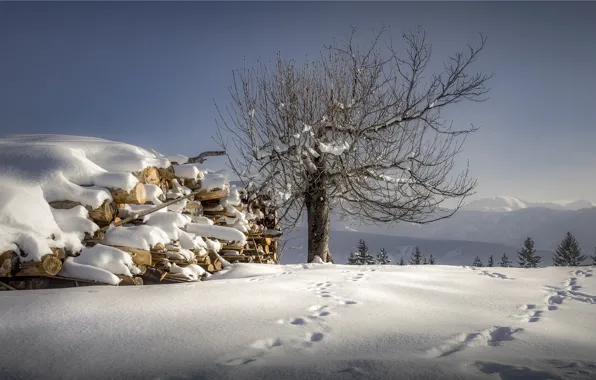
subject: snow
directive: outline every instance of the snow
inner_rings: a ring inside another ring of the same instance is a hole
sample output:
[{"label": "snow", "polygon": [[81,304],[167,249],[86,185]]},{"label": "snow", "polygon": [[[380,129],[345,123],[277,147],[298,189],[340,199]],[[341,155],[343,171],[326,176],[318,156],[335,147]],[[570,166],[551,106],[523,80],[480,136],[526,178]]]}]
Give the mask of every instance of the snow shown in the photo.
[{"label": "snow", "polygon": [[[139,269],[135,267],[132,260],[132,256],[128,253],[113,247],[106,246],[101,244],[98,244],[91,248],[84,248],[81,252],[79,256],[73,258],[72,261],[77,264],[86,265],[103,269],[116,275],[122,275],[130,277],[134,274],[140,273]],[[88,279],[93,280],[93,278]]]},{"label": "snow", "polygon": [[189,159],[189,157],[182,155],[176,154],[178,155],[170,155],[165,157],[171,162],[175,162],[180,165],[187,163],[187,162]]},{"label": "snow", "polygon": [[51,208],[52,215],[61,230],[66,233],[75,233],[79,241],[85,237],[85,233],[92,234],[100,228],[92,221],[87,218],[89,214],[86,208],[80,205],[69,209],[57,209]]},{"label": "snow", "polygon": [[596,206],[591,202],[583,200],[573,201],[542,201],[532,202],[509,196],[495,196],[478,199],[468,202],[461,210],[472,211],[495,212],[509,212],[529,208],[545,208],[555,210],[562,210],[573,211]]},{"label": "snow", "polygon": [[176,274],[180,274],[184,275],[187,279],[191,280],[198,281],[199,277],[206,273],[201,267],[195,264],[191,264],[185,267],[180,267],[174,263],[173,263],[170,269],[170,273]]},{"label": "snow", "polygon": [[186,231],[192,233],[202,236],[206,237],[210,237],[231,242],[246,242],[246,237],[243,233],[236,229],[228,227],[212,225],[192,223],[188,223],[186,226]]},{"label": "snow", "polygon": [[190,222],[191,218],[189,216],[173,212],[168,212],[164,213],[154,213],[144,216],[144,224],[147,226],[153,226],[158,228],[166,233],[170,240],[178,240],[180,235],[181,229]]},{"label": "snow", "polygon": [[0,373],[2,378],[125,379],[498,379],[596,379],[596,363],[593,350],[596,333],[596,267],[535,269],[447,267],[443,266],[352,266],[311,264],[287,265],[234,264],[200,283],[135,287],[111,287],[107,286],[0,293],[0,316],[11,325],[0,334],[0,346],[8,348],[0,351]]},{"label": "snow", "polygon": [[55,148],[64,151],[70,151],[94,163],[107,171],[114,172],[137,172],[152,166],[163,168],[170,166],[170,162],[166,159],[144,149],[133,145],[92,137],[61,135],[46,135],[18,135],[10,136],[1,140],[0,144],[11,146],[26,147],[25,155],[29,155],[34,149]]},{"label": "snow", "polygon": [[105,172],[93,176],[93,183],[95,186],[116,189],[123,189],[127,191],[130,191],[134,189],[135,185],[139,182],[137,178],[130,173],[122,172]]},{"label": "snow", "polygon": [[224,189],[225,186],[228,186],[228,179],[224,175],[215,173],[207,173],[201,181],[201,189],[208,191],[212,191],[218,189]]},{"label": "snow", "polygon": [[151,202],[154,206],[163,203],[161,199],[164,199],[161,197],[164,197],[163,191],[159,186],[152,184],[146,184],[144,185],[146,192],[146,200],[147,202]]},{"label": "snow", "polygon": [[148,250],[160,243],[165,245],[170,242],[170,240],[166,232],[157,227],[142,225],[137,226],[127,226],[113,227],[109,228],[105,235],[104,242],[110,245],[116,245]]},{"label": "snow", "polygon": [[140,171],[149,166],[164,167],[171,165],[167,159],[136,146],[97,138],[60,135],[16,135],[0,139],[0,186],[3,190],[0,199],[0,248],[14,250],[26,254],[25,260],[39,260],[42,256],[51,252],[50,247],[57,247],[76,252],[82,250],[81,240],[85,232],[94,232],[95,226],[87,221],[81,207],[71,211],[51,211],[48,202],[68,200],[96,208],[111,197],[108,188],[132,189],[139,181],[130,172]]},{"label": "snow", "polygon": [[70,257],[63,262],[62,270],[59,273],[60,276],[80,279],[84,279],[112,285],[116,285],[121,281],[118,277],[107,270],[92,266],[78,263],[74,261],[74,258]]},{"label": "snow", "polygon": [[340,142],[326,144],[321,142],[319,142],[319,148],[322,153],[328,153],[337,156],[342,155],[345,150],[349,149],[349,145],[347,142],[339,143]]},{"label": "snow", "polygon": [[192,164],[186,164],[182,165],[173,165],[174,170],[177,177],[185,178],[190,179],[195,179],[201,176],[202,173],[197,166],[198,165]]},{"label": "snow", "polygon": [[55,246],[64,247],[65,241],[52,241],[48,238],[52,235],[59,237],[62,233],[59,226],[55,220],[49,205],[43,198],[43,192],[39,186],[21,182],[15,178],[0,177],[0,222],[0,251],[13,250],[17,252],[25,251],[28,256],[22,260],[40,260],[43,255],[52,253],[50,247]]}]

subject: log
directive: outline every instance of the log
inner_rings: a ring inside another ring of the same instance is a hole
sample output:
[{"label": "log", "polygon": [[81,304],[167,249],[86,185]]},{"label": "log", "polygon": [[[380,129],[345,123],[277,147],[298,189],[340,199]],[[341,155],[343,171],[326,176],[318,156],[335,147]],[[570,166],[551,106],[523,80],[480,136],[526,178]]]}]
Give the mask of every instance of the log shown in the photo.
[{"label": "log", "polygon": [[3,287],[9,290],[17,290],[17,289],[1,281],[0,282],[0,287]]},{"label": "log", "polygon": [[138,182],[135,186],[131,191],[127,191],[122,189],[109,189],[113,199],[116,203],[131,204],[144,204],[146,201],[146,191],[143,183]]},{"label": "log", "polygon": [[249,261],[249,257],[244,255],[222,255],[221,257],[227,261],[232,262],[238,261],[247,262]]},{"label": "log", "polygon": [[[84,206],[88,210],[89,216],[93,221],[101,227],[108,225],[113,221],[117,214],[118,210],[116,203],[111,200],[107,200],[99,207],[94,209],[90,206]],[[78,206],[82,203],[65,200],[66,201],[54,201],[49,203],[52,208],[57,209],[69,209]]]},{"label": "log", "polygon": [[214,272],[215,270],[215,268],[213,264],[211,263],[207,264],[203,263],[199,263],[196,265],[198,265],[205,270],[209,272]]},{"label": "log", "polygon": [[117,276],[121,279],[120,283],[117,285],[121,286],[132,285],[137,285],[134,278],[132,277],[125,276],[121,275]]},{"label": "log", "polygon": [[155,167],[147,167],[142,171],[135,174],[137,178],[141,183],[146,184],[160,185],[161,178],[160,171]]},{"label": "log", "polygon": [[155,268],[149,267],[148,267],[146,273],[141,276],[142,279],[144,284],[157,284],[161,282],[166,276],[167,272]]},{"label": "log", "polygon": [[214,268],[214,271],[218,271],[222,270],[223,266],[220,260],[218,259],[216,259],[212,264]]},{"label": "log", "polygon": [[208,200],[225,198],[229,196],[229,188],[230,187],[226,186],[222,189],[211,191],[207,191],[205,190],[201,191],[196,195],[195,200],[203,201]]},{"label": "log", "polygon": [[7,251],[0,253],[0,277],[11,277],[17,269],[18,263],[18,255],[13,251]]},{"label": "log", "polygon": [[34,261],[21,263],[21,267],[20,271],[15,276],[53,276],[57,274],[61,270],[62,266],[62,261],[56,256],[52,254],[47,254],[38,262]]},{"label": "log", "polygon": [[165,251],[165,247],[162,243],[158,243],[153,247],[151,248],[151,252],[160,252]]},{"label": "log", "polygon": [[169,166],[168,168],[159,168],[158,170],[160,177],[164,180],[172,180],[176,178],[175,172],[173,166]]},{"label": "log", "polygon": [[[200,191],[196,189],[190,192],[191,193],[169,201],[165,202],[162,204],[141,212],[129,217],[124,219],[117,223],[112,224],[116,227],[133,221],[138,219],[146,215],[150,214],[177,202],[195,196]],[[105,232],[110,227],[108,226],[102,228],[98,231]],[[141,184],[144,192],[144,185]]]},{"label": "log", "polygon": [[236,213],[232,213],[225,210],[205,210],[204,208],[203,213],[206,216],[224,216],[230,218],[235,218],[237,217]]},{"label": "log", "polygon": [[149,251],[130,247],[111,245],[111,247],[116,248],[131,254],[133,263],[137,265],[141,265],[150,266],[152,263],[152,253]]}]

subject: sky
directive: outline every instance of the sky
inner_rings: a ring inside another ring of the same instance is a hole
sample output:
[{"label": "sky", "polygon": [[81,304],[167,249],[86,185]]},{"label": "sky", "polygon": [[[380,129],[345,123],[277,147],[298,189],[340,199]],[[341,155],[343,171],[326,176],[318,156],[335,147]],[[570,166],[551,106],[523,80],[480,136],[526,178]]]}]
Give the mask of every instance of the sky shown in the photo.
[{"label": "sky", "polygon": [[[224,106],[231,101],[227,91],[232,82],[232,70],[274,59],[279,51],[285,58],[315,57],[324,45],[347,36],[354,25],[365,35],[387,23],[397,35],[420,24],[427,32],[437,61],[478,41],[478,32],[488,36],[488,45],[473,69],[494,74],[488,102],[459,105],[448,113],[457,125],[480,125],[480,130],[468,139],[460,159],[463,164],[469,159],[472,175],[479,179],[476,196],[512,195],[529,201],[586,199],[596,203],[596,124],[594,120],[596,53],[596,3],[416,2],[345,3],[197,2],[75,2],[0,2],[0,136],[18,133],[50,133],[94,136],[127,142],[167,154],[193,155],[218,148],[215,141],[217,112],[214,103]],[[223,159],[214,159],[213,165],[223,165]]]}]

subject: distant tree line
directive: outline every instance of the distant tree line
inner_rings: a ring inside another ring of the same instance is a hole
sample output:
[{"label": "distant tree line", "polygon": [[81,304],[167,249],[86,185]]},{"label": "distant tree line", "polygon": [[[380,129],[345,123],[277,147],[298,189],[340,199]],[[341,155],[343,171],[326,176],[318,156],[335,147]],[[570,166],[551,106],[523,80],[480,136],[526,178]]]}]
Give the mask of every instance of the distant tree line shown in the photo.
[{"label": "distant tree line", "polygon": [[[582,254],[582,251],[575,237],[568,231],[565,237],[558,246],[553,257],[553,266],[580,266],[588,257]],[[537,268],[543,257],[536,254],[536,250],[534,247],[534,242],[531,237],[527,237],[524,242],[520,251],[517,252],[518,258],[518,263],[521,268]],[[502,267],[511,267],[512,263],[505,253],[504,253],[499,264]],[[484,266],[479,256],[476,256],[472,264],[475,267],[482,267]],[[491,254],[487,266],[490,267],[494,266],[493,256]],[[592,265],[596,265],[596,248],[594,255],[589,257],[592,261]]]},{"label": "distant tree line", "polygon": [[[596,265],[596,247],[594,252],[594,256],[589,256],[583,255],[578,243],[574,236],[568,231],[565,237],[558,246],[553,257],[553,266],[579,266],[588,258],[592,260],[592,265]],[[381,248],[379,252],[374,256],[369,253],[369,248],[364,240],[360,239],[358,243],[356,252],[351,253],[348,259],[348,265],[386,265],[392,263],[385,248]],[[521,248],[517,253],[518,258],[517,263],[521,268],[537,268],[542,260],[541,256],[537,255],[533,239],[527,236]],[[436,265],[436,258],[431,254],[427,257],[421,253],[417,245],[408,262],[409,265]],[[512,267],[513,263],[504,252],[498,264],[501,267]],[[479,256],[475,256],[472,266],[477,267],[485,267]],[[493,255],[490,254],[486,267],[495,267]],[[401,257],[397,265],[407,265],[403,257]]]},{"label": "distant tree line", "polygon": [[[392,263],[385,248],[381,248],[374,258],[369,252],[369,249],[366,243],[363,239],[360,239],[356,248],[356,252],[351,253],[348,259],[348,265],[386,265]],[[422,255],[417,245],[409,261],[409,265],[435,265],[436,261],[432,253],[428,258]],[[406,265],[403,256],[398,263],[398,265]]]}]

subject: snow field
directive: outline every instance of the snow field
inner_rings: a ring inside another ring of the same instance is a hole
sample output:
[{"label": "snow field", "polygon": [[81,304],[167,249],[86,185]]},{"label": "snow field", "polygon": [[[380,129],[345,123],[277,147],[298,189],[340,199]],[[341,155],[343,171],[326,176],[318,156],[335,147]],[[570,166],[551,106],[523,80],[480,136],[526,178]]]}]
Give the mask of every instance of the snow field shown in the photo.
[{"label": "snow field", "polygon": [[[429,266],[348,266],[325,264],[282,265],[234,264],[202,283],[120,288],[98,287],[20,292],[18,298],[8,291],[0,295],[0,318],[12,321],[0,336],[0,345],[10,349],[0,351],[0,377],[9,379],[29,377],[50,378],[253,379],[302,379],[306,378],[357,379],[445,378],[454,379],[590,379],[596,376],[594,350],[596,339],[596,271],[594,267],[525,269],[495,268],[489,271],[467,267]],[[70,365],[64,365],[63,357],[68,357]]]}]

